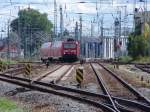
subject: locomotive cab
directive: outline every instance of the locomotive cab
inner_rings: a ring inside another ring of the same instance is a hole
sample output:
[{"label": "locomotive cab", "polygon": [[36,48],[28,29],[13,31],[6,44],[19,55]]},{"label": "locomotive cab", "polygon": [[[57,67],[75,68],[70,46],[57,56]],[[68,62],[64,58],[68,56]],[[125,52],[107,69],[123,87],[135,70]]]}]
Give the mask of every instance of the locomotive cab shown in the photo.
[{"label": "locomotive cab", "polygon": [[62,52],[63,56],[63,59],[66,60],[77,60],[78,59],[79,51],[79,42],[77,41],[75,41],[71,39],[67,40],[67,41],[63,43],[63,54]]}]

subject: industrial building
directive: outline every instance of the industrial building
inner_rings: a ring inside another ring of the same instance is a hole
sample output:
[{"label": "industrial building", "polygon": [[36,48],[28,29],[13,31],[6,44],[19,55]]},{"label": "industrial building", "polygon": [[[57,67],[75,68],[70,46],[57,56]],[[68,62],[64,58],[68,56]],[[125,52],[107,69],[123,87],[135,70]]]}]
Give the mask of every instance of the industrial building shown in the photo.
[{"label": "industrial building", "polygon": [[137,8],[136,10],[135,8],[134,19],[135,28],[139,26],[140,26],[141,32],[145,31],[144,30],[144,24],[145,22],[149,24],[150,26],[150,11],[139,11]]},{"label": "industrial building", "polygon": [[[113,37],[101,37],[97,38],[83,38],[83,40],[82,47],[83,45],[82,53],[83,57],[88,58],[97,58],[108,59],[113,58],[118,56],[127,55],[127,46],[128,38],[126,37],[115,38]],[[115,46],[118,46],[118,48],[116,52],[114,48]],[[115,42],[116,40],[116,44]]]}]

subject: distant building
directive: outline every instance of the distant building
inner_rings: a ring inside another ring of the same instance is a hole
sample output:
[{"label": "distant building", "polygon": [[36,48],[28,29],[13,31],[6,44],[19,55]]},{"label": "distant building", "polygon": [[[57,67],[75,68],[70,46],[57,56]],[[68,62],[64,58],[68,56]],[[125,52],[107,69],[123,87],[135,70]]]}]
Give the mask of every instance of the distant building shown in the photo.
[{"label": "distant building", "polygon": [[142,33],[144,30],[144,22],[147,22],[150,26],[150,11],[145,11],[147,12],[142,11],[138,11],[136,8],[134,15],[134,20],[135,28],[140,26],[140,29]]},{"label": "distant building", "polygon": [[[1,40],[0,43],[0,58],[7,58],[8,54],[8,44],[7,46],[6,40]],[[16,58],[20,56],[21,50],[19,50],[15,44],[11,44],[10,42],[9,48],[9,52],[10,58]]]},{"label": "distant building", "polygon": [[[118,56],[122,56],[127,55],[127,45],[128,37],[121,37],[117,38],[109,37],[104,37],[90,38],[84,37],[82,41],[82,56],[86,58],[96,58],[107,59],[114,58]],[[114,45],[115,47],[114,40],[116,40],[116,45],[119,45],[119,47],[116,53],[115,52]]]},{"label": "distant building", "polygon": [[80,51],[83,52],[81,54],[86,58],[102,58],[103,57],[102,54],[103,54],[102,47],[102,40],[99,38],[90,38],[84,37],[82,41],[82,48],[84,48]]}]

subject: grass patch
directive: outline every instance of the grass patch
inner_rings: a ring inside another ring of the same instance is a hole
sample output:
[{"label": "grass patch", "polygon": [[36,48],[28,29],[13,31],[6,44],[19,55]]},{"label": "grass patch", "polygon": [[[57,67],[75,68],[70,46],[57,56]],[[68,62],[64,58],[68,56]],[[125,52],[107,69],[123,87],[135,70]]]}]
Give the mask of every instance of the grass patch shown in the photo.
[{"label": "grass patch", "polygon": [[17,62],[12,60],[2,59],[1,60],[3,64],[16,64]]},{"label": "grass patch", "polygon": [[148,57],[149,56],[145,57],[142,57],[140,56],[134,59],[132,57],[128,56],[122,56],[120,57],[119,58],[119,62],[123,62],[126,63],[130,62],[137,63],[150,63],[150,56]]},{"label": "grass patch", "polygon": [[0,98],[0,112],[24,112],[23,109],[22,109],[18,107],[17,106],[15,102],[14,104],[14,102],[9,100],[5,98]]},{"label": "grass patch", "polygon": [[122,62],[127,63],[132,61],[133,60],[132,57],[128,56],[122,56],[120,57],[119,58],[119,62]]},{"label": "grass patch", "polygon": [[145,57],[141,57],[141,56],[137,58],[132,62],[139,63],[150,63],[150,56]]}]

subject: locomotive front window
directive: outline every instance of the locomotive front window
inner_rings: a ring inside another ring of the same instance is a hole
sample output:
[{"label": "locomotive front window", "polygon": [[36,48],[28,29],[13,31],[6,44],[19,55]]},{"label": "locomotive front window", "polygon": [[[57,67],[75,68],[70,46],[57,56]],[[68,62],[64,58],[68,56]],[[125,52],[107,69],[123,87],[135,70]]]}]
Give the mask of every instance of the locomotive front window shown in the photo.
[{"label": "locomotive front window", "polygon": [[76,48],[76,44],[64,44],[64,48]]}]

